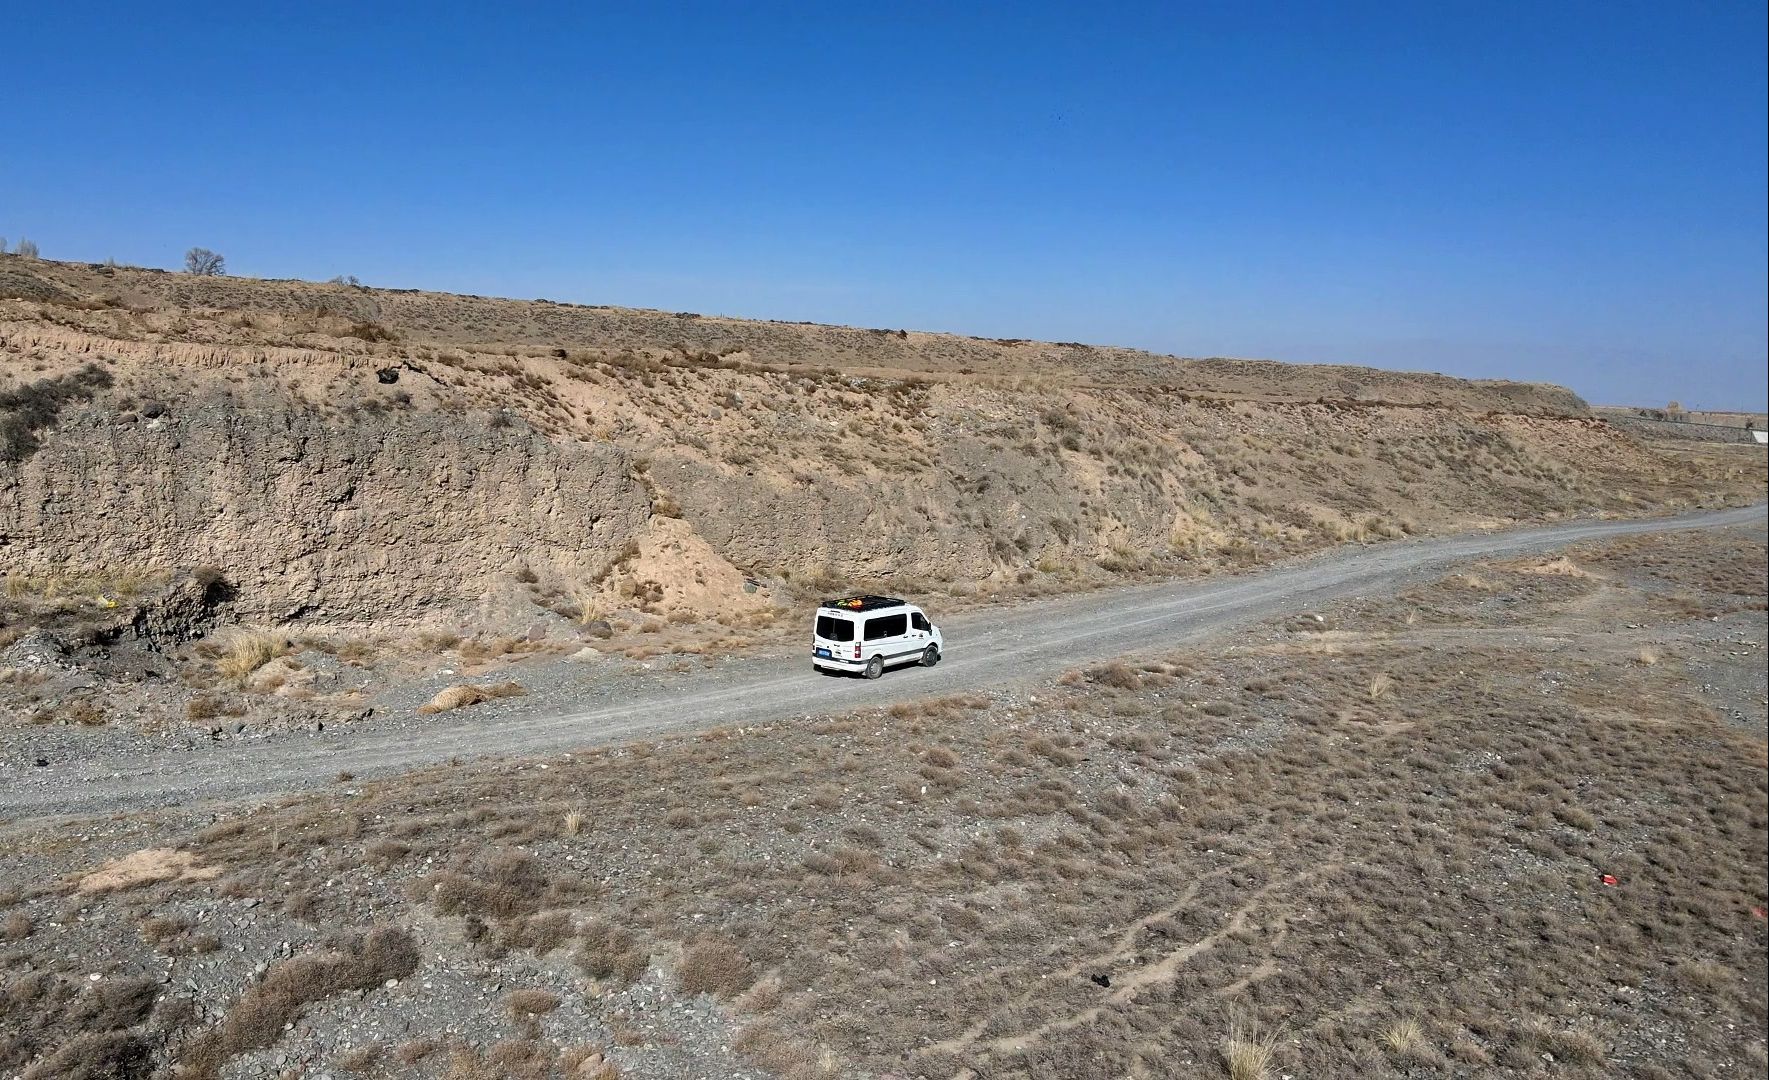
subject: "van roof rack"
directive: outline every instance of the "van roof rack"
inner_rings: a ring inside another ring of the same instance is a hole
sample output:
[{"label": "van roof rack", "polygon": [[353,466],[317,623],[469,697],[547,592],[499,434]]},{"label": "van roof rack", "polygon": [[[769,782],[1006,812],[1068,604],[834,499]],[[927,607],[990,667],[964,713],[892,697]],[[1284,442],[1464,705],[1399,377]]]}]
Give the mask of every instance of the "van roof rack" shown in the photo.
[{"label": "van roof rack", "polygon": [[823,601],[820,607],[845,611],[864,612],[885,608],[905,605],[906,601],[897,598],[874,595],[861,595]]}]

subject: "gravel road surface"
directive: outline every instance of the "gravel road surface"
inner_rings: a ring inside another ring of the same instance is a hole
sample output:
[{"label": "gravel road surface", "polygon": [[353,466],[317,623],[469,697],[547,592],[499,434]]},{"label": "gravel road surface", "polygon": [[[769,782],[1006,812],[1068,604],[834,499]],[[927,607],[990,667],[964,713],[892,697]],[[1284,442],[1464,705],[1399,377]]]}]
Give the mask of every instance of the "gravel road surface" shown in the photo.
[{"label": "gravel road surface", "polygon": [[[267,797],[334,783],[342,770],[366,779],[457,759],[536,755],[667,734],[836,712],[1049,677],[1069,667],[1193,642],[1344,597],[1393,593],[1468,560],[1548,550],[1583,541],[1636,533],[1765,524],[1766,507],[1759,506],[1645,521],[1583,521],[1528,529],[1403,541],[1334,551],[1241,576],[1183,583],[1141,585],[984,609],[940,620],[948,646],[947,659],[936,668],[902,667],[875,681],[815,674],[806,655],[772,656],[719,665],[669,682],[633,680],[629,692],[604,693],[593,708],[525,716],[468,709],[436,717],[386,716],[321,732],[253,740],[165,742],[98,738],[74,750],[65,735],[23,733],[24,743],[9,740],[0,771],[0,821],[91,814]],[[56,740],[53,754],[29,742]]]}]

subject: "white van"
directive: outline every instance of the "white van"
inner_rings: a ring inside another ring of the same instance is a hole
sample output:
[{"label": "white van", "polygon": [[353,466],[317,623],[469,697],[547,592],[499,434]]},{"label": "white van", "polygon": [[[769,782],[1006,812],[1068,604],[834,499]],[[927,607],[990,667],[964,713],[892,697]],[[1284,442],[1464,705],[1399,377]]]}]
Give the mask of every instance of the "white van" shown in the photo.
[{"label": "white van", "polygon": [[943,653],[943,637],[921,609],[898,598],[867,595],[824,601],[816,611],[812,648],[814,668],[825,671],[860,672],[870,679],[878,679],[886,667],[916,662],[931,667],[938,663]]}]

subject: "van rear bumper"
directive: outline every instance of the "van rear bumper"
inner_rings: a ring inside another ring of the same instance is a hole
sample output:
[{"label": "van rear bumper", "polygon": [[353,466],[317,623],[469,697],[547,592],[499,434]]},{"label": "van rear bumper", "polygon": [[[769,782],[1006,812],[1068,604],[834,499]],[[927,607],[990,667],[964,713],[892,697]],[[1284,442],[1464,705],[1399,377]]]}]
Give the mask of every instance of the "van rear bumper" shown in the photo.
[{"label": "van rear bumper", "polygon": [[866,668],[867,661],[836,657],[821,657],[813,655],[812,659],[814,667],[832,670],[855,671]]}]

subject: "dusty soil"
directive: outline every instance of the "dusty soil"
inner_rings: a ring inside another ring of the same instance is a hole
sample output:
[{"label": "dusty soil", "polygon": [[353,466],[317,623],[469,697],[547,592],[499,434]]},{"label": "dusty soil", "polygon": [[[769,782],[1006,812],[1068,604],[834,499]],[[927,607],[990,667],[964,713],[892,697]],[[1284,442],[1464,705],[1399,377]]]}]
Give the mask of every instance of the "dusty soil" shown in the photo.
[{"label": "dusty soil", "polygon": [[[109,812],[203,800],[273,794],[330,783],[342,772],[364,780],[427,764],[566,749],[669,732],[762,723],[834,708],[873,706],[1042,678],[1064,667],[1180,643],[1345,596],[1390,593],[1457,560],[1497,553],[1542,550],[1582,539],[1763,521],[1763,507],[1698,515],[1679,522],[1589,522],[1518,531],[1379,544],[1204,584],[1160,584],[984,608],[949,617],[934,612],[947,636],[947,657],[936,669],[900,668],[878,682],[817,676],[809,668],[803,639],[810,612],[766,647],[707,654],[600,651],[517,651],[477,658],[455,648],[369,660],[318,640],[270,658],[277,641],[256,640],[268,657],[225,691],[209,683],[210,664],[226,668],[235,651],[204,660],[205,645],[192,652],[178,681],[178,654],[153,657],[152,677],[119,684],[117,646],[99,645],[75,654],[54,651],[42,637],[27,638],[1,654],[14,685],[0,687],[0,701],[37,722],[0,727],[0,817]],[[464,685],[486,700],[457,710],[431,712]],[[93,714],[117,718],[102,726],[80,722]]]},{"label": "dusty soil", "polygon": [[9,866],[0,957],[0,1070],[34,1076],[1154,1077],[1425,1076],[1695,1077],[1761,1075],[1765,1068],[1769,807],[1765,795],[1765,528],[1755,518],[1731,528],[1594,536],[1558,551],[1541,544],[1296,609],[1254,625],[1016,685],[494,764],[463,764],[257,805],[164,810],[9,826],[0,837]]}]

